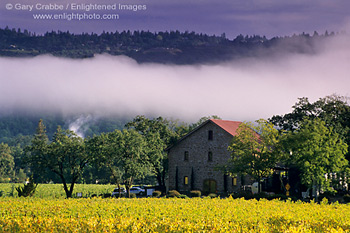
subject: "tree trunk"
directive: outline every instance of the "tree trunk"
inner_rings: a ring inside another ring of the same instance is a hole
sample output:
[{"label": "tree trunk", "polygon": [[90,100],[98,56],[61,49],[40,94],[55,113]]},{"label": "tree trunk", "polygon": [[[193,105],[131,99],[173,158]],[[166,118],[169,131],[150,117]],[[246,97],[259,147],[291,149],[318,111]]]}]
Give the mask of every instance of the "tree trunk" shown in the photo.
[{"label": "tree trunk", "polygon": [[61,181],[63,182],[64,189],[66,194],[66,198],[71,198],[71,193],[69,189],[68,191],[68,187],[66,182],[64,181],[66,180]]},{"label": "tree trunk", "polygon": [[119,192],[119,198],[121,198],[121,189],[119,181],[117,184]]},{"label": "tree trunk", "polygon": [[132,177],[130,178],[127,180],[126,179],[125,185],[127,192],[127,197],[130,198],[130,189],[132,185],[133,181],[133,178]]},{"label": "tree trunk", "polygon": [[261,191],[261,177],[259,177],[258,180],[258,195]]},{"label": "tree trunk", "polygon": [[163,194],[165,191],[165,181],[164,174],[162,173],[158,173],[156,177],[159,187],[160,190]]}]

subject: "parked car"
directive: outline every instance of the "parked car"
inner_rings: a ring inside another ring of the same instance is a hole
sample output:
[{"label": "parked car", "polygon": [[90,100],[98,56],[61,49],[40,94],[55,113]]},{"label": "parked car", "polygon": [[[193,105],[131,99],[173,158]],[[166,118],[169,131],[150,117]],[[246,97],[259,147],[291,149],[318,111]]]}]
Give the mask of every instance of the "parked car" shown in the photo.
[{"label": "parked car", "polygon": [[131,187],[130,189],[130,193],[135,193],[137,195],[143,195],[145,192],[145,190],[139,187],[133,186],[135,187]]},{"label": "parked car", "polygon": [[113,197],[114,196],[118,197],[116,196],[119,196],[119,194],[124,195],[126,194],[126,190],[124,188],[120,188],[120,191],[119,188],[115,188],[111,195]]}]

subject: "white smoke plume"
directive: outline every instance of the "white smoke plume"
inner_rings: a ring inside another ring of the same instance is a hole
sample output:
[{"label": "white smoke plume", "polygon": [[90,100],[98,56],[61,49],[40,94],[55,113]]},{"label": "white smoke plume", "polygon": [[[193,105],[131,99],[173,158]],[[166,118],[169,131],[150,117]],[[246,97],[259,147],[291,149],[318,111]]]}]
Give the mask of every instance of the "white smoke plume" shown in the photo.
[{"label": "white smoke plume", "polygon": [[278,58],[250,59],[214,65],[183,66],[152,64],[138,64],[132,59],[121,56],[98,55],[94,58],[77,60],[60,58],[49,56],[40,56],[33,58],[0,58],[0,113],[8,112],[16,110],[24,110],[34,112],[49,112],[82,115],[105,115],[128,116],[133,117],[139,114],[177,118],[181,120],[193,121],[198,119],[202,116],[217,115],[224,119],[252,121],[261,118],[268,118],[274,115],[288,113],[298,97],[309,97],[311,101],[333,94],[349,96],[350,92],[350,43],[349,37],[339,37],[328,43],[326,47],[316,55],[291,55]]},{"label": "white smoke plume", "polygon": [[92,115],[88,114],[86,115],[81,115],[77,117],[70,121],[69,125],[69,129],[73,131],[80,137],[84,138],[85,134],[85,132],[88,128],[90,122],[94,120],[94,118]]}]

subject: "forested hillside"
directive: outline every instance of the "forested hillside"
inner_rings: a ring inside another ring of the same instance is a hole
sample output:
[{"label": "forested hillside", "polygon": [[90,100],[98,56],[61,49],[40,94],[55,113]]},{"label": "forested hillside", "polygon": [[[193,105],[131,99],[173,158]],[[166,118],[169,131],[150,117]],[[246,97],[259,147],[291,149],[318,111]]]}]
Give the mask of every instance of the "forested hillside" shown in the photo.
[{"label": "forested hillside", "polygon": [[244,57],[269,56],[282,53],[315,53],[318,45],[326,38],[335,34],[328,32],[320,36],[316,31],[313,35],[304,34],[282,37],[276,37],[268,39],[264,36],[255,35],[251,36],[238,35],[234,40],[227,39],[224,33],[220,36],[175,31],[165,32],[134,31],[110,32],[105,32],[99,35],[94,33],[73,34],[69,32],[56,31],[48,32],[43,35],[37,35],[26,30],[5,28],[0,30],[0,56],[24,57],[29,56],[35,56],[43,54],[50,54],[61,57],[78,58],[85,58],[92,57],[96,54],[106,53],[112,55],[125,55],[134,59],[140,63],[148,62],[178,64],[216,63]]},{"label": "forested hillside", "polygon": [[12,146],[16,146],[19,144],[22,146],[27,145],[30,141],[33,134],[34,134],[40,119],[44,120],[48,136],[51,138],[59,125],[67,129],[72,128],[82,135],[88,137],[105,132],[110,132],[116,129],[122,129],[127,121],[131,119],[121,119],[117,117],[109,117],[98,118],[82,116],[83,117],[66,117],[58,115],[52,115],[48,114],[44,115],[39,115],[24,113],[13,114],[0,116],[0,143],[6,143]]}]

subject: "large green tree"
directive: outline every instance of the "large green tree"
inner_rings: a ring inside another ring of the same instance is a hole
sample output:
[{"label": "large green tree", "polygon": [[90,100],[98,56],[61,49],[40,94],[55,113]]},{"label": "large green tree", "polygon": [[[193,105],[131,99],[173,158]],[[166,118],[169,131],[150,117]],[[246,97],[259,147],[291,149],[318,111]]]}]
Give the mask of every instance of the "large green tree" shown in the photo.
[{"label": "large green tree", "polygon": [[228,149],[231,153],[231,158],[225,168],[226,172],[237,174],[237,173],[250,175],[259,183],[258,187],[260,193],[260,183],[262,179],[271,176],[277,163],[281,160],[281,157],[279,141],[279,132],[274,128],[272,124],[267,122],[266,120],[260,119],[255,124],[249,123],[241,123],[237,130],[237,135],[233,137],[232,143],[229,145]]},{"label": "large green tree", "polygon": [[88,153],[95,158],[93,161],[99,168],[105,168],[107,169],[112,182],[117,184],[120,189],[120,184],[124,184],[129,197],[130,195],[130,190],[135,180],[144,178],[153,169],[150,160],[149,155],[151,150],[145,137],[135,130],[133,129],[126,129],[122,131],[118,130],[108,133],[95,136],[86,142]]},{"label": "large green tree", "polygon": [[117,143],[114,144],[114,148],[116,152],[115,162],[119,164],[121,169],[122,174],[123,182],[126,188],[128,196],[130,197],[130,189],[132,186],[135,179],[143,179],[150,169],[149,159],[146,152],[147,143],[143,137],[135,130],[131,129],[132,130],[124,130],[114,136]]},{"label": "large green tree", "polygon": [[58,176],[63,185],[64,190],[67,198],[72,197],[74,186],[81,176],[84,168],[89,162],[91,158],[85,150],[84,140],[78,136],[72,131],[68,130],[64,130],[60,127],[58,127],[56,133],[54,134],[52,142],[49,142],[45,132],[45,127],[42,121],[40,121],[36,133],[32,142],[32,145],[27,148],[28,154],[27,160],[33,172],[43,175],[48,174],[48,172],[53,173]]},{"label": "large green tree", "polygon": [[11,149],[7,144],[1,143],[0,146],[0,178],[5,178],[14,176],[13,175],[14,167],[15,167],[14,158],[13,158]]},{"label": "large green tree", "polygon": [[348,147],[340,135],[331,127],[327,127],[325,122],[317,118],[311,119],[305,118],[300,124],[299,128],[289,132],[285,135],[283,140],[284,144],[284,150],[289,156],[288,164],[296,166],[301,172],[301,182],[309,188],[320,187],[326,189],[330,187],[331,179],[326,179],[326,174],[335,173],[340,172],[348,163],[345,157]]},{"label": "large green tree", "polygon": [[179,132],[182,132],[181,127],[179,127],[177,122],[168,120],[161,117],[150,119],[143,116],[137,116],[130,122],[126,124],[127,128],[136,130],[138,132],[143,136],[147,144],[145,150],[151,166],[152,172],[156,177],[158,183],[161,189],[165,191],[166,176],[168,168],[167,159],[167,155],[164,150],[173,143],[180,137]]},{"label": "large green tree", "polygon": [[[104,178],[108,180],[108,182],[116,184],[120,189],[120,186],[123,182],[123,169],[121,161],[121,156],[119,148],[119,144],[121,141],[122,135],[122,131],[117,130],[109,133],[103,133],[99,135],[96,135],[86,141],[86,145],[87,151],[93,158],[92,165],[99,175],[99,179],[105,177]],[[101,176],[103,172],[103,177]]]},{"label": "large green tree", "polygon": [[[350,128],[350,106],[347,102],[349,98],[344,96],[332,95],[320,99],[314,102],[310,102],[307,97],[299,98],[297,103],[292,107],[293,111],[284,115],[276,115],[270,118],[269,121],[279,128],[285,130],[292,131],[298,129],[303,122],[305,118],[312,119],[318,118],[325,122],[326,127],[331,127],[333,131],[337,132],[342,139],[349,145],[350,143],[350,136],[349,132]],[[350,159],[350,155],[348,153],[346,158]]]}]

